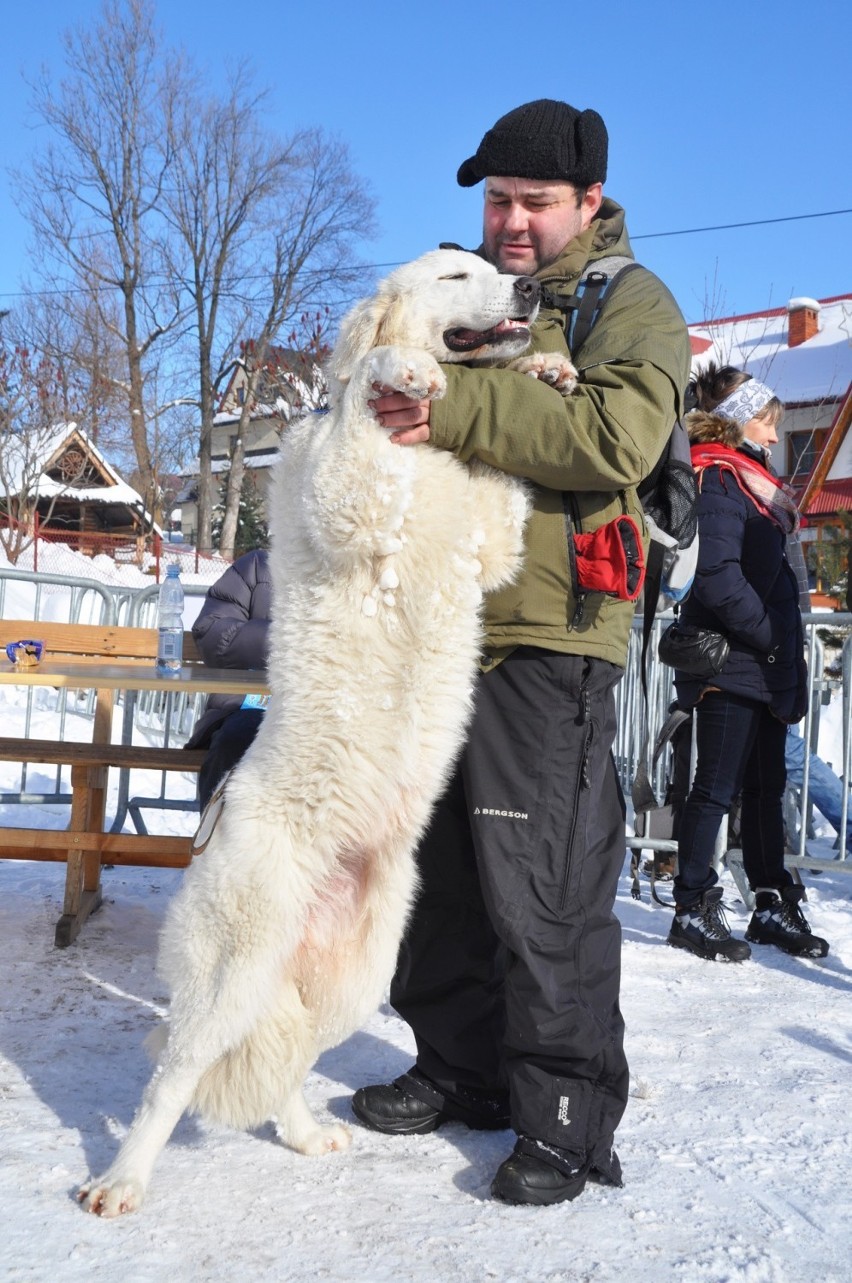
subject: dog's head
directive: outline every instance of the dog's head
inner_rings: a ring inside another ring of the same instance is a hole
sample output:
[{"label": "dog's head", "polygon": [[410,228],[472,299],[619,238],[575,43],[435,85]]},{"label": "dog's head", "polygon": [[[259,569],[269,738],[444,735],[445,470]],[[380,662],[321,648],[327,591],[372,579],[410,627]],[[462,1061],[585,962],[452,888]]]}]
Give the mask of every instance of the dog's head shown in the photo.
[{"label": "dog's head", "polygon": [[377,346],[400,344],[427,349],[438,361],[486,364],[510,360],[523,353],[530,341],[530,327],[539,309],[540,286],[533,277],[505,275],[476,255],[460,250],[435,250],[399,268],[379,284],[376,295],[356,305],[344,319],[330,363],[330,374],[340,382],[347,382],[355,362]]}]

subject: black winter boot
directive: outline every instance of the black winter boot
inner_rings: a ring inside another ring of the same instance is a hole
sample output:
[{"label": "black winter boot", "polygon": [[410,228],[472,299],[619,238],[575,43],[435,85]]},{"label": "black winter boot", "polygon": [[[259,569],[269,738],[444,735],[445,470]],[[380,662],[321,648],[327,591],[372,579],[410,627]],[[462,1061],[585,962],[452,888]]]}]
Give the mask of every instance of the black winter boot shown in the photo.
[{"label": "black winter boot", "polygon": [[780,890],[759,888],[756,892],[755,909],[746,933],[746,939],[754,943],[775,945],[790,955],[802,957],[825,957],[829,951],[828,941],[814,934],[799,905],[805,894],[804,887],[797,885],[789,885]]},{"label": "black winter boot", "polygon": [[388,1134],[412,1135],[428,1133],[449,1122],[462,1122],[473,1129],[498,1130],[509,1127],[508,1099],[467,1090],[457,1097],[449,1098],[433,1083],[414,1068],[390,1083],[369,1086],[358,1089],[352,1098],[352,1109],[356,1117],[369,1128]]},{"label": "black winter boot", "polygon": [[589,1175],[589,1164],[556,1147],[523,1135],[518,1138],[513,1152],[499,1167],[491,1186],[491,1195],[502,1201],[515,1204],[548,1205],[576,1198],[583,1190]]},{"label": "black winter boot", "polygon": [[722,898],[723,892],[721,887],[714,887],[705,892],[698,906],[691,908],[678,907],[667,940],[671,946],[689,950],[702,959],[714,960],[718,956],[726,960],[736,962],[748,959],[751,955],[751,950],[745,942],[732,937],[726,921]]}]

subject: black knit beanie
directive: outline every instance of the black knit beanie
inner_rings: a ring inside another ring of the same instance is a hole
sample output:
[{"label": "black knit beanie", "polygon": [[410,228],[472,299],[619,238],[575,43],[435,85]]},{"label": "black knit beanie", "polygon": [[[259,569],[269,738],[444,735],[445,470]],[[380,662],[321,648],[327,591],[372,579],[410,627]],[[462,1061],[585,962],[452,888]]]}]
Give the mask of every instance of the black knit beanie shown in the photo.
[{"label": "black knit beanie", "polygon": [[580,111],[561,101],[542,99],[521,106],[502,117],[485,135],[475,155],[464,162],[458,170],[458,184],[469,188],[488,176],[518,177],[531,179],[567,181],[578,187],[586,187],[606,179],[608,138],[606,127],[600,115],[593,110]]}]

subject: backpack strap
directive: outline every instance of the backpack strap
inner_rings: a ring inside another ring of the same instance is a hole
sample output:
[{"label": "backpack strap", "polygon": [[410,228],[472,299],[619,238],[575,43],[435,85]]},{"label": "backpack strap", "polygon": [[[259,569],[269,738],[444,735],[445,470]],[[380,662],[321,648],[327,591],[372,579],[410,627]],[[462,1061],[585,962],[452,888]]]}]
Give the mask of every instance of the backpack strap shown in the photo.
[{"label": "backpack strap", "polygon": [[642,265],[625,256],[612,255],[595,261],[587,265],[573,293],[566,294],[543,285],[541,293],[542,305],[563,312],[566,342],[573,358],[582,347],[598,318],[604,303],[617,279],[625,272]]}]

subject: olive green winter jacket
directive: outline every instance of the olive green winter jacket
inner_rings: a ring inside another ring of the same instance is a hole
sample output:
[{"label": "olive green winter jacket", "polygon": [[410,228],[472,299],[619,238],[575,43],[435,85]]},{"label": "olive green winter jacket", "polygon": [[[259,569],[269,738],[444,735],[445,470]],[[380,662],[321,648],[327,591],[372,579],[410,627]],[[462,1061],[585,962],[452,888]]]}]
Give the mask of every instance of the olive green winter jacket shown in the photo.
[{"label": "olive green winter jacket", "polygon": [[[570,576],[563,491],[578,530],[592,531],[627,510],[645,527],[635,487],[652,469],[666,443],[688,379],[690,353],[686,325],[670,292],[649,270],[630,270],[614,286],[577,359],[582,381],[567,399],[546,384],[508,370],[444,366],[448,384],[447,397],[432,404],[431,442],[465,460],[476,457],[509,474],[530,479],[533,484],[534,508],[527,531],[525,564],[516,583],[489,596],[485,602],[486,650],[492,663],[517,645],[533,645],[557,652],[587,655],[624,666],[634,604],[596,593],[588,594],[579,621]],[[567,247],[558,261],[537,273],[543,285],[570,295],[588,262],[610,255],[633,257],[624,223],[624,210],[606,198],[596,221]],[[533,350],[566,351],[563,312],[543,308],[533,327]]]}]

